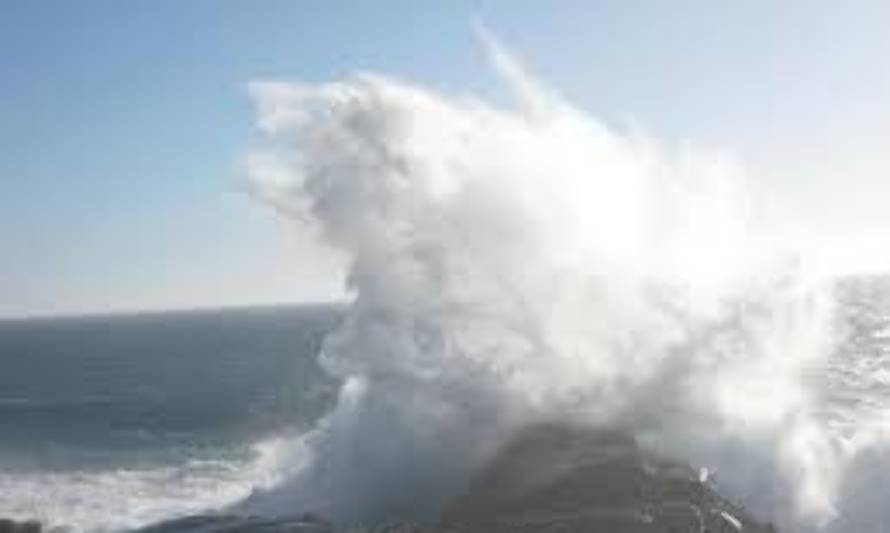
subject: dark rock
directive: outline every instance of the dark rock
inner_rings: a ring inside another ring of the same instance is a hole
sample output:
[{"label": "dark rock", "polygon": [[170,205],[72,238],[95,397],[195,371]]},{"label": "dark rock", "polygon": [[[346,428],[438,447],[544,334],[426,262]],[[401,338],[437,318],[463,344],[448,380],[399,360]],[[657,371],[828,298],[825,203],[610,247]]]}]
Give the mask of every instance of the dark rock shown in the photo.
[{"label": "dark rock", "polygon": [[530,532],[589,531],[640,533],[675,531],[732,532],[740,531],[765,533],[774,531],[771,526],[757,523],[740,508],[720,496],[713,488],[699,481],[698,475],[686,466],[644,453],[631,438],[618,432],[597,431],[561,426],[543,425],[521,432],[471,481],[466,492],[449,504],[442,516],[442,526],[463,532],[510,533]]},{"label": "dark rock", "polygon": [[297,518],[283,518],[271,519],[267,518],[225,514],[192,516],[159,523],[139,530],[138,533],[334,533],[334,527],[319,516],[311,513],[305,513]]},{"label": "dark rock", "polygon": [[[567,533],[575,532],[644,533],[694,532],[701,533],[775,533],[771,525],[759,523],[738,506],[724,498],[688,466],[654,456],[640,449],[631,437],[616,431],[596,431],[556,425],[541,425],[522,431],[497,453],[486,466],[471,479],[463,493],[448,503],[434,523],[399,522],[349,527],[336,526],[309,512],[292,518],[270,519],[237,515],[209,515],[179,519],[142,529],[140,533],[334,533],[338,532],[389,533]],[[0,533],[26,533],[19,529],[0,528]]]},{"label": "dark rock", "polygon": [[42,530],[42,526],[40,522],[32,520],[24,521],[16,521],[8,519],[0,519],[0,533],[40,533]]},{"label": "dark rock", "polygon": [[298,517],[298,521],[308,524],[328,524],[328,521],[319,515],[315,513],[311,512],[305,512]]}]

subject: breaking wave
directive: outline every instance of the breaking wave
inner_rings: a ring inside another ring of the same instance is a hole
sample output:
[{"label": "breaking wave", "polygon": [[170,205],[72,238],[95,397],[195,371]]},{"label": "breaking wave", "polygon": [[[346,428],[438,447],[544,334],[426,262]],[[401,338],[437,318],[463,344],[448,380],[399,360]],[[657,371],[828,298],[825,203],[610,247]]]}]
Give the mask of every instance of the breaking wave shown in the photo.
[{"label": "breaking wave", "polygon": [[70,470],[27,472],[0,472],[0,517],[22,520],[38,519],[49,531],[119,531],[133,529],[176,517],[212,511],[240,501],[259,488],[274,486],[299,466],[300,457],[292,442],[285,438],[271,438],[248,447],[240,457],[195,459],[179,464],[161,466],[92,470]]},{"label": "breaking wave", "polygon": [[544,421],[627,429],[649,448],[717,473],[721,489],[785,531],[812,529],[870,531],[886,522],[886,421],[854,418],[843,433],[824,420],[821,391],[806,378],[826,361],[833,348],[832,297],[823,280],[809,275],[806,262],[747,190],[743,171],[727,157],[613,128],[574,107],[524,72],[519,63],[490,39],[484,38],[494,63],[514,95],[514,105],[503,109],[469,96],[452,96],[385,76],[367,73],[324,85],[267,81],[251,86],[267,141],[247,156],[255,192],[283,211],[312,220],[322,239],[349,258],[348,285],[355,297],[342,326],[327,339],[320,360],[327,371],[344,381],[337,407],[300,443],[310,458],[304,468],[272,490],[256,492],[244,505],[253,513],[276,515],[310,510],[346,522],[410,516],[436,510],[500,444],[521,428]]}]

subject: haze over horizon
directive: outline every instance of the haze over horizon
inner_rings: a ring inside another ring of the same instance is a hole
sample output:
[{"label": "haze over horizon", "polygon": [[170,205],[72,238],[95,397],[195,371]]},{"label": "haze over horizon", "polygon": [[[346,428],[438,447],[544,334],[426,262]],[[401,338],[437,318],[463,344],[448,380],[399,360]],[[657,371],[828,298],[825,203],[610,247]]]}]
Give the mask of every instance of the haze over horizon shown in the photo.
[{"label": "haze over horizon", "polygon": [[258,4],[230,2],[76,3],[11,1],[5,4],[0,22],[0,94],[5,112],[0,127],[0,235],[5,248],[0,270],[0,317],[89,313],[322,301],[342,298],[342,265],[334,254],[313,242],[312,231],[257,203],[244,192],[244,157],[257,135],[247,87],[253,81],[271,79],[330,81],[357,71],[382,72],[458,94],[474,92],[502,101],[502,89],[472,31],[479,20],[567,99],[610,124],[644,131],[673,145],[698,144],[727,154],[744,168],[756,193],[787,220],[787,229],[827,272],[882,271],[890,267],[890,252],[882,249],[890,230],[887,140],[890,136],[890,35],[883,29],[890,7],[879,2],[858,2],[844,9],[828,2],[755,2],[732,6],[689,1],[665,6],[615,2],[451,2],[432,6],[408,2],[314,4],[280,0]]}]

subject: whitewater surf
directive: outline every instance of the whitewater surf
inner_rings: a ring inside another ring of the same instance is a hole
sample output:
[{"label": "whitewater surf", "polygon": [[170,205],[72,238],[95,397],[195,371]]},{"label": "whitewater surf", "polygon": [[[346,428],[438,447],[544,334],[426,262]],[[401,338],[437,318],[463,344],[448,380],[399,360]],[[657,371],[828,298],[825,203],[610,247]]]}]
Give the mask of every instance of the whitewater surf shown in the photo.
[{"label": "whitewater surf", "polygon": [[323,368],[344,382],[336,408],[299,442],[310,459],[305,468],[273,491],[258,493],[244,505],[251,514],[273,515],[300,507],[344,523],[373,522],[428,513],[443,505],[516,432],[541,422],[626,431],[646,450],[718,474],[720,492],[784,531],[867,531],[887,520],[880,487],[886,478],[886,414],[848,409],[827,417],[822,389],[810,377],[824,369],[841,335],[834,324],[834,285],[809,272],[807,259],[748,191],[743,170],[725,157],[614,128],[574,107],[524,71],[518,61],[482,32],[490,58],[514,97],[512,107],[497,107],[468,95],[451,95],[371,72],[332,83],[262,82],[251,86],[267,141],[247,157],[256,192],[269,202],[314,224],[320,237],[349,260],[348,284],[355,297],[342,325],[326,339],[320,358]]}]

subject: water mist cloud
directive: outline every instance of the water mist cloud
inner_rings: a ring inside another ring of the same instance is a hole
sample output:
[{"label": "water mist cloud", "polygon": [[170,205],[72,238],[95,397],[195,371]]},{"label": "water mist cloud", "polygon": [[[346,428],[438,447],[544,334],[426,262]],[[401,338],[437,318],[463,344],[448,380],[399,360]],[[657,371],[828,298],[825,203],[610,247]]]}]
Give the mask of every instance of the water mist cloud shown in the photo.
[{"label": "water mist cloud", "polygon": [[[342,327],[327,340],[321,359],[326,369],[347,382],[339,407],[308,438],[317,460],[292,482],[290,495],[334,515],[358,520],[398,506],[398,492],[445,494],[510,431],[537,420],[561,419],[583,424],[627,426],[656,447],[701,466],[718,467],[731,490],[758,511],[787,525],[822,523],[835,513],[838,458],[826,434],[810,415],[810,395],[799,379],[802,371],[826,354],[830,303],[806,275],[798,257],[773,239],[746,190],[742,170],[724,157],[689,149],[670,150],[652,139],[614,130],[570,105],[525,73],[518,61],[481,30],[492,61],[518,99],[514,108],[500,109],[468,96],[454,97],[385,76],[365,72],[341,82],[318,84],[256,82],[250,87],[267,142],[247,159],[255,188],[283,211],[297,213],[314,223],[323,239],[349,257],[348,283],[356,298]],[[385,486],[391,501],[381,502],[375,486]]]}]

